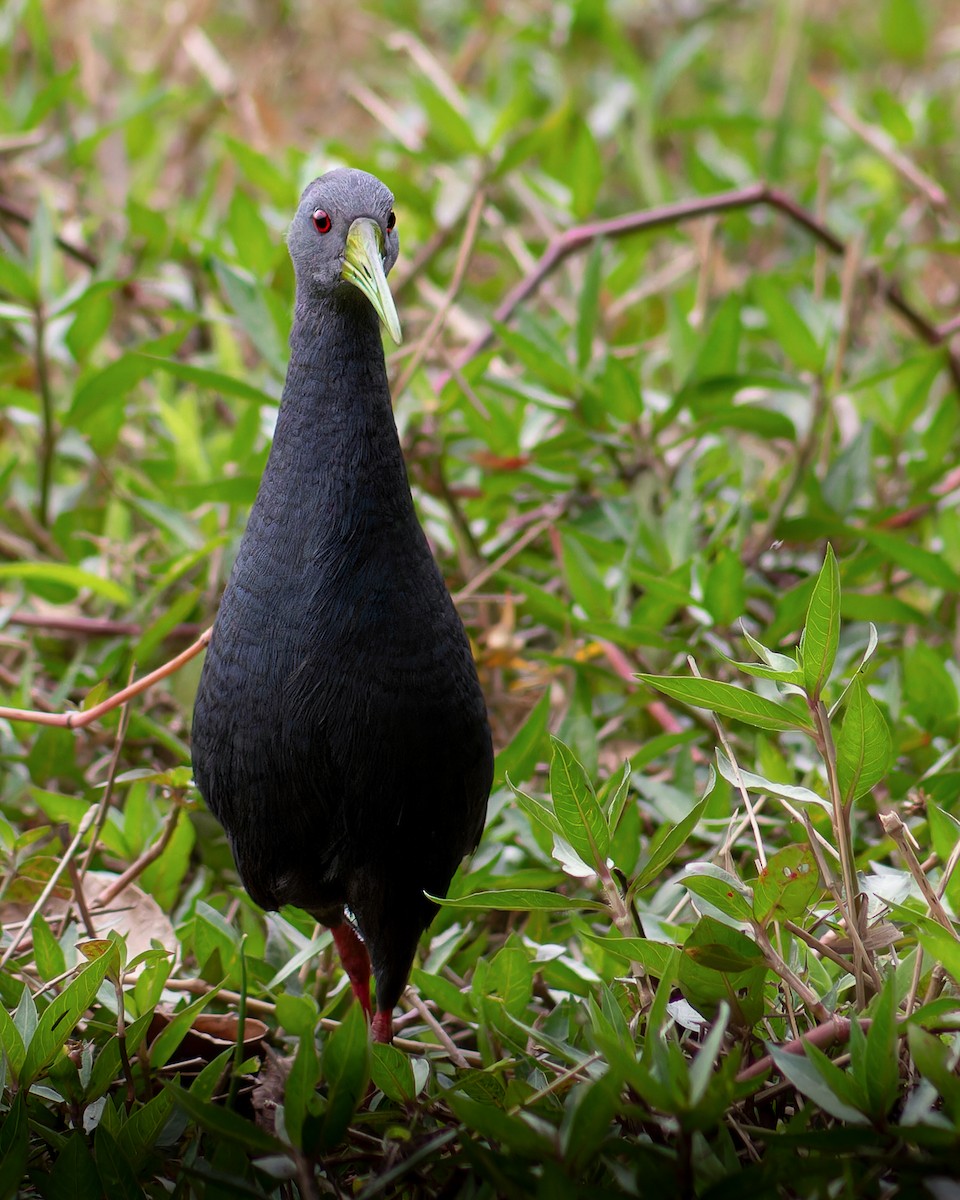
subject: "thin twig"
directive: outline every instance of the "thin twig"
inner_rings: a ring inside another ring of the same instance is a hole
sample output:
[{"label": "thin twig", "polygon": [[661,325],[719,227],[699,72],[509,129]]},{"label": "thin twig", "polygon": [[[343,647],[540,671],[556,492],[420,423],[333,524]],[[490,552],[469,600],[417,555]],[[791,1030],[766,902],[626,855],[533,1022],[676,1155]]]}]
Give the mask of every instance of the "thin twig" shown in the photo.
[{"label": "thin twig", "polygon": [[[45,634],[74,634],[91,637],[138,637],[143,633],[145,626],[137,622],[124,621],[82,616],[63,616],[47,613],[37,613],[15,610],[6,617],[4,624],[41,629]],[[189,638],[196,639],[204,629],[198,623],[180,623],[165,634],[165,640]]]},{"label": "thin twig", "polygon": [[430,1011],[427,1006],[413,988],[407,988],[403,999],[416,1010],[425,1022],[433,1031],[447,1051],[451,1061],[458,1067],[462,1069],[469,1069],[469,1064],[463,1052],[451,1039],[441,1024]]},{"label": "thin twig", "polygon": [[[459,370],[491,345],[495,337],[495,324],[507,322],[517,309],[567,257],[586,248],[599,238],[615,238],[672,225],[678,225],[707,215],[764,206],[775,209],[805,230],[834,255],[842,255],[846,249],[845,241],[829,227],[783,192],[764,183],[757,183],[736,190],[660,206],[610,219],[575,226],[551,239],[541,257],[507,295],[494,312],[492,324],[457,355],[455,364]],[[945,341],[940,329],[905,299],[897,284],[877,268],[865,272],[872,280],[885,302],[907,322],[914,334],[929,345],[940,346]],[[947,359],[954,384],[960,392],[960,358],[948,350]],[[443,372],[435,382],[438,393],[450,379],[450,372]]]},{"label": "thin twig", "polygon": [[182,808],[181,804],[175,801],[168,815],[163,829],[159,838],[141,854],[131,866],[113,881],[97,898],[96,908],[101,909],[107,906],[153,862],[161,856],[172,838],[177,826]]},{"label": "thin twig", "polygon": [[0,719],[20,721],[49,726],[73,729],[83,728],[129,700],[141,694],[154,684],[173,674],[204,650],[209,643],[211,630],[207,629],[193,644],[159,668],[100,703],[85,711],[54,714],[33,710],[0,707]]},{"label": "thin twig", "polygon": [[886,161],[913,187],[922,194],[932,207],[943,210],[949,208],[949,198],[942,187],[901,152],[886,132],[862,120],[853,110],[829,92],[828,88],[814,82],[836,116]]},{"label": "thin twig", "polygon": [[[68,239],[57,236],[55,240],[62,250],[70,256],[91,268],[95,269],[99,264],[97,257],[87,248]],[[33,215],[5,197],[0,196],[0,215],[9,219],[22,226],[29,227],[33,222]]]},{"label": "thin twig", "polygon": [[414,352],[394,388],[394,395],[401,394],[430,350],[462,285],[474,248],[486,197],[485,190],[481,187],[475,195],[467,217],[466,227],[459,247],[456,261],[449,285],[426,330],[420,339]]}]

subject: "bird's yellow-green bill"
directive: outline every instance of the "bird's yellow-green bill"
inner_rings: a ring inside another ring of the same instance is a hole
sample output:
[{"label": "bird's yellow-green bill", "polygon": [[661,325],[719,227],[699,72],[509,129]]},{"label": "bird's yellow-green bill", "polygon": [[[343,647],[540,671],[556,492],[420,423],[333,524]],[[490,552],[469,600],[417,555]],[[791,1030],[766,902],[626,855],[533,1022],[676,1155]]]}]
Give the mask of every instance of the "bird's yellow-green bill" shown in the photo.
[{"label": "bird's yellow-green bill", "polygon": [[398,345],[402,339],[401,328],[393,299],[384,273],[382,257],[383,235],[379,225],[371,219],[363,217],[354,221],[348,231],[344,264],[342,270],[342,278],[355,286],[367,296],[390,335]]}]

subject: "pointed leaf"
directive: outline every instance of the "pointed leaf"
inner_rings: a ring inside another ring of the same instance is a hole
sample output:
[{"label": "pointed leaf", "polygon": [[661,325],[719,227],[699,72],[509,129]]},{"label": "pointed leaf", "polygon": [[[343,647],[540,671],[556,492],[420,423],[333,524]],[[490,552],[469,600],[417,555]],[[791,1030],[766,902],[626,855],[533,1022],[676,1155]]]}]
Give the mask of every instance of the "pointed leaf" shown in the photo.
[{"label": "pointed leaf", "polygon": [[828,544],[825,559],[810,599],[805,621],[802,644],[802,666],[805,688],[812,700],[817,701],[834,665],[839,643],[840,617],[840,589],[838,565],[832,546]]},{"label": "pointed leaf", "polygon": [[551,737],[553,755],[550,772],[550,782],[555,814],[562,828],[563,835],[583,861],[588,864],[601,865],[605,860],[609,848],[610,832],[602,809],[592,785],[579,761],[570,749],[556,737]]},{"label": "pointed leaf", "polygon": [[858,676],[849,690],[844,719],[836,747],[838,776],[844,805],[848,805],[867,792],[883,778],[887,771],[892,755],[892,743],[889,729],[879,708]]},{"label": "pointed leaf", "polygon": [[638,678],[672,698],[760,728],[771,730],[813,730],[812,720],[808,713],[790,708],[731,684],[706,679],[638,674]]}]

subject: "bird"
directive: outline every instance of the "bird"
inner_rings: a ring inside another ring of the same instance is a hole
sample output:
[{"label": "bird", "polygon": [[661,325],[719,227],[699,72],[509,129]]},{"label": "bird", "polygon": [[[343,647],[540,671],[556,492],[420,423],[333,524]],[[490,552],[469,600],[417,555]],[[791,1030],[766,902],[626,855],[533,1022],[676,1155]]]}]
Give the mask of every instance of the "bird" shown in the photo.
[{"label": "bird", "polygon": [[191,730],[194,779],[208,807],[226,831],[240,879],[252,899],[267,912],[294,904],[330,929],[345,973],[379,1043],[393,1041],[393,1011],[407,983],[419,941],[461,860],[476,848],[483,829],[493,773],[492,735],[471,645],[415,510],[393,411],[380,326],[399,344],[400,323],[386,277],[400,253],[393,194],[376,176],[343,166],[314,179],[304,190],[286,236],[296,281],[289,364],[267,464],[215,619],[195,701]]}]

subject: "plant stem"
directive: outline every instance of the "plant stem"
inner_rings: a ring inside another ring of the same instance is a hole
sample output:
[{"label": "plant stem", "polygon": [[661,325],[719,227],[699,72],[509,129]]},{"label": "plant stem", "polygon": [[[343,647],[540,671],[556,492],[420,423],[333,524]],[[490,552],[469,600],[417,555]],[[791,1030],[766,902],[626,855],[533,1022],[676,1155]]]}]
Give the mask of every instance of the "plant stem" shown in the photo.
[{"label": "plant stem", "polygon": [[42,431],[39,461],[39,489],[38,518],[41,526],[45,529],[49,527],[50,494],[56,445],[56,436],[54,406],[45,347],[45,317],[42,299],[38,300],[34,315],[34,350],[35,366],[42,407]]},{"label": "plant stem", "polygon": [[855,986],[857,1007],[862,1009],[866,1003],[866,991],[863,972],[867,971],[876,983],[873,965],[862,941],[860,925],[860,894],[853,848],[849,809],[843,804],[840,787],[835,750],[826,707],[821,699],[809,703],[815,726],[815,740],[826,767],[828,784],[832,806],[834,831],[840,856],[843,886],[841,915],[853,948]]}]

